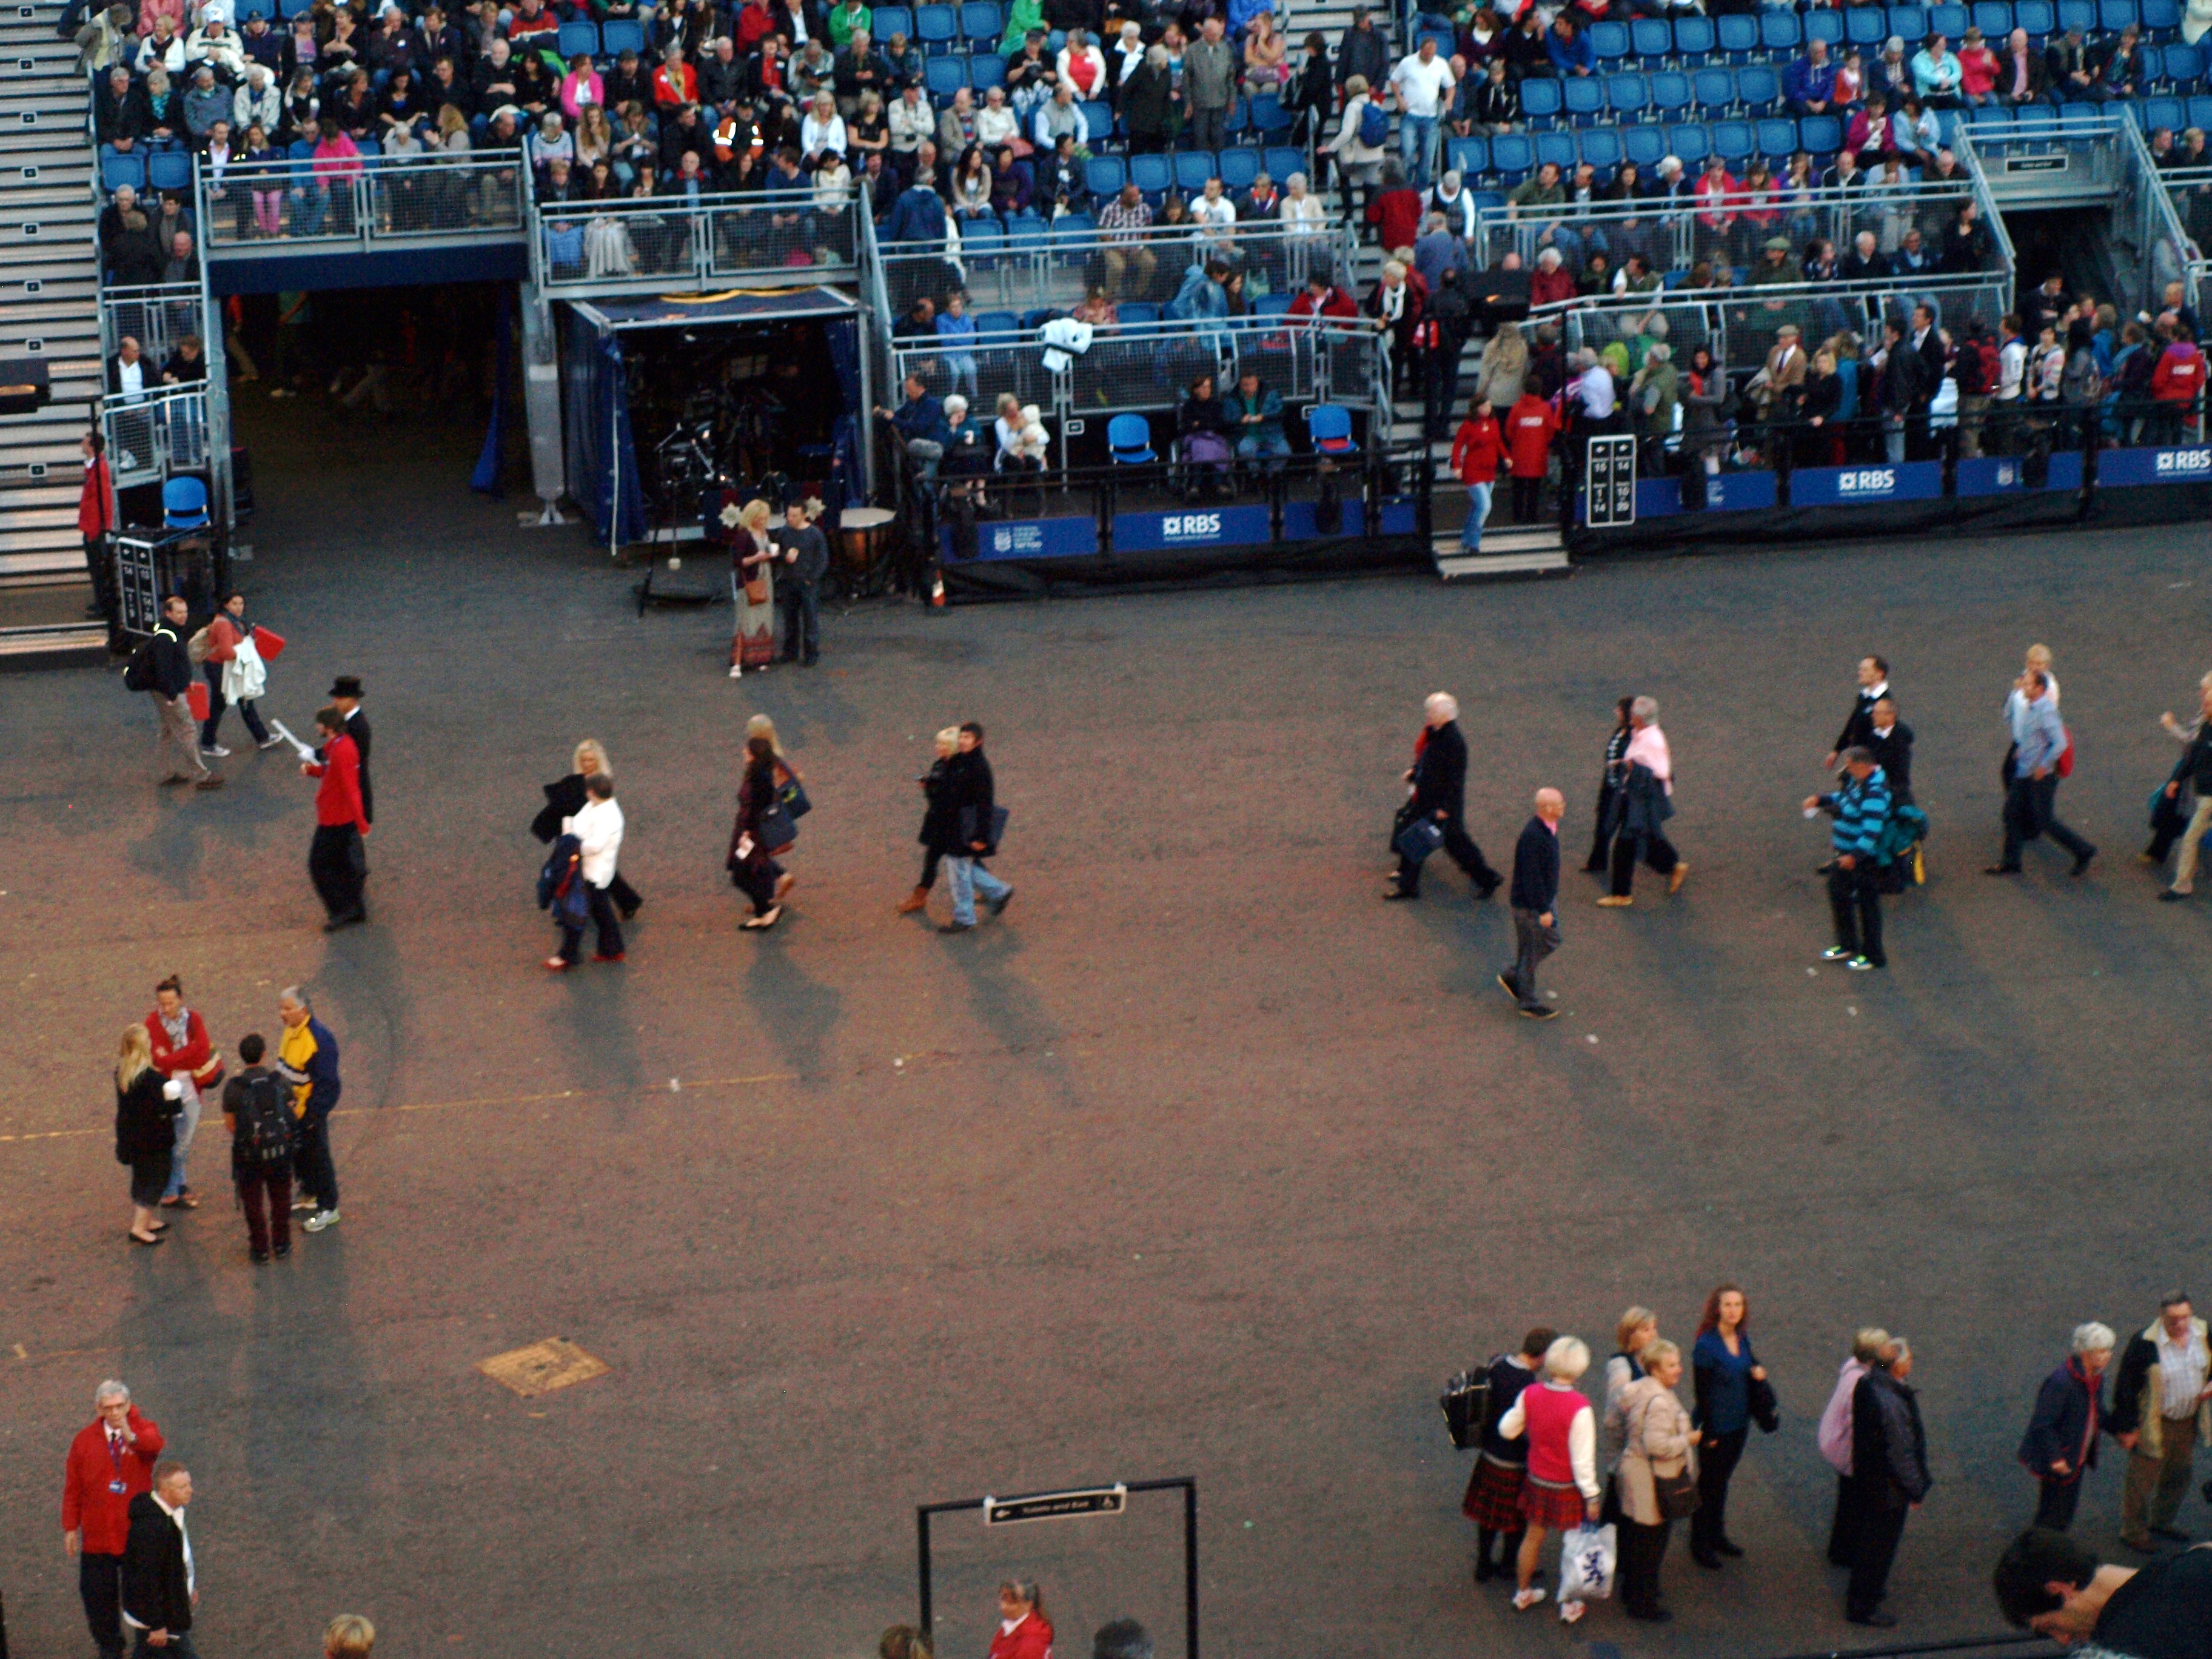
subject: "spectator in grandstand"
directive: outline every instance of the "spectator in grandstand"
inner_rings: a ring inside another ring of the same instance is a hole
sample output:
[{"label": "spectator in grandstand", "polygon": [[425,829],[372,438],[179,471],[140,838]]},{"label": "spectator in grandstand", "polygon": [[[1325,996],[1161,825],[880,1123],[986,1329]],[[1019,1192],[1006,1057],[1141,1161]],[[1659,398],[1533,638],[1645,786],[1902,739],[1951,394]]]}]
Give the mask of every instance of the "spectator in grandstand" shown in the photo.
[{"label": "spectator in grandstand", "polygon": [[1176,94],[1166,46],[1156,42],[1147,47],[1144,62],[1121,85],[1121,118],[1127,134],[1132,154],[1157,153],[1169,148],[1180,114],[1176,106]]},{"label": "spectator in grandstand", "polygon": [[1431,210],[1422,222],[1421,233],[1413,243],[1415,269],[1433,295],[1443,272],[1465,270],[1468,258],[1466,245],[1451,228],[1443,213]]},{"label": "spectator in grandstand", "polygon": [[1421,312],[1422,299],[1407,281],[1407,267],[1395,258],[1385,261],[1364,307],[1376,332],[1388,336],[1394,363],[1401,375],[1406,372]]},{"label": "spectator in grandstand", "polygon": [[1914,93],[1925,106],[1935,109],[1957,107],[1964,71],[1959,57],[1949,50],[1948,41],[1941,32],[1931,32],[1911,62]]},{"label": "spectator in grandstand", "polygon": [[1680,376],[1672,359],[1672,348],[1666,341],[1650,342],[1629,386],[1629,404],[1635,428],[1643,439],[1642,447],[1646,470],[1655,476],[1663,476],[1666,471],[1665,441],[1674,434],[1680,401]]},{"label": "spectator in grandstand", "polygon": [[1874,1364],[1855,1386],[1851,1410],[1853,1475],[1846,1528],[1851,1552],[1851,1571],[1844,1604],[1847,1622],[1878,1627],[1894,1627],[1897,1617],[1881,1607],[1890,1570],[1909,1512],[1923,1500],[1932,1483],[1928,1470],[1925,1435],[1917,1395],[1907,1384],[1914,1360],[1905,1338],[1892,1336],[1881,1346]]},{"label": "spectator in grandstand", "polygon": [[1038,106],[1032,121],[1031,139],[1039,150],[1049,153],[1064,136],[1072,137],[1079,149],[1087,145],[1090,137],[1088,118],[1076,100],[1076,89],[1073,82],[1064,78],[1054,88],[1049,98]]},{"label": "spectator in grandstand", "polygon": [[1150,292],[1158,266],[1157,254],[1143,240],[1152,222],[1152,213],[1138,185],[1125,184],[1115,200],[1101,210],[1096,224],[1102,240],[1101,256],[1107,298],[1117,300]]},{"label": "spectator in grandstand", "polygon": [[1247,95],[1279,95],[1289,83],[1288,41],[1275,27],[1272,11],[1261,10],[1254,18],[1243,42],[1242,88]]},{"label": "spectator in grandstand", "polygon": [[1887,154],[1896,143],[1888,95],[1878,90],[1871,92],[1845,125],[1844,148],[1856,158],[1866,159]]},{"label": "spectator in grandstand", "polygon": [[1337,132],[1320,150],[1334,156],[1341,204],[1347,215],[1357,212],[1365,219],[1373,207],[1367,198],[1382,176],[1386,154],[1387,118],[1365,76],[1353,75],[1343,83],[1347,98]]},{"label": "spectator in grandstand", "polygon": [[1940,142],[1940,126],[1933,109],[1925,106],[1916,94],[1906,94],[1889,118],[1889,143],[1885,154],[1885,169],[1879,184],[1895,187],[1908,183],[1895,170],[1903,166],[1923,166],[1932,161]]},{"label": "spectator in grandstand", "polygon": [[905,399],[896,410],[878,406],[875,411],[879,418],[890,422],[896,429],[908,454],[915,460],[925,477],[933,476],[944,453],[945,416],[945,405],[930,392],[921,374],[910,373],[904,382]]},{"label": "spectator in grandstand", "polygon": [[2083,29],[2076,21],[2057,39],[2051,40],[2045,49],[2045,68],[2051,102],[2098,101],[2097,68],[2094,55],[2085,43]]},{"label": "spectator in grandstand", "polygon": [[951,185],[951,203],[955,217],[963,222],[997,219],[991,202],[994,180],[985,154],[979,146],[970,145],[963,157]]},{"label": "spectator in grandstand", "polygon": [[1747,384],[1747,391],[1759,408],[1760,421],[1770,423],[1793,418],[1809,365],[1798,325],[1785,322],[1777,329],[1774,342],[1762,367]]},{"label": "spectator in grandstand", "polygon": [[1489,401],[1496,409],[1510,412],[1519,402],[1528,368],[1528,350],[1522,325],[1512,321],[1498,324],[1485,343],[1478,360],[1475,397]]},{"label": "spectator in grandstand", "polygon": [[1376,29],[1369,9],[1356,6],[1339,46],[1334,70],[1335,81],[1346,104],[1356,94],[1349,82],[1356,76],[1370,86],[1381,83],[1390,70],[1390,45],[1383,33]]},{"label": "spectator in grandstand", "polygon": [[1236,198],[1231,204],[1237,222],[1248,224],[1272,221],[1279,218],[1285,199],[1269,174],[1263,171],[1255,176],[1245,192]]},{"label": "spectator in grandstand", "polygon": [[1462,554],[1471,556],[1480,552],[1481,530],[1491,512],[1497,471],[1504,458],[1504,434],[1490,401],[1478,393],[1454,439],[1450,459],[1451,467],[1468,492],[1468,507],[1461,539]]},{"label": "spectator in grandstand", "polygon": [[1235,435],[1235,451],[1241,462],[1259,461],[1269,475],[1279,474],[1291,453],[1283,426],[1283,399],[1273,387],[1263,387],[1257,370],[1247,367],[1240,375],[1236,392],[1226,401],[1226,414]]},{"label": "spectator in grandstand", "polygon": [[1188,114],[1188,137],[1193,149],[1218,149],[1224,140],[1226,122],[1234,105],[1239,75],[1237,55],[1224,39],[1223,20],[1211,15],[1200,25],[1199,38],[1186,47],[1183,55],[1182,94]]},{"label": "spectator in grandstand", "polygon": [[[1449,64],[1438,55],[1434,35],[1424,33],[1415,52],[1401,60],[1389,78],[1400,110],[1399,131],[1401,158],[1409,182],[1416,189],[1425,189],[1431,180],[1438,143],[1438,125],[1455,82]],[[1397,246],[1386,238],[1385,246]]]},{"label": "spectator in grandstand", "polygon": [[2001,106],[2015,107],[2041,101],[2048,82],[2045,58],[2033,48],[2027,29],[2016,27],[2008,34],[2003,52],[1997,58],[1995,82],[1991,90],[1992,100]]},{"label": "spectator in grandstand", "polygon": [[2040,1497],[2033,1526],[2063,1533],[2072,1524],[2086,1471],[2094,1467],[2105,1417],[2101,1379],[2114,1351],[2115,1335],[2109,1327],[2092,1322],[2075,1328],[2069,1358],[2042,1382],[2027,1430],[2017,1452],[2019,1462],[2039,1480]]},{"label": "spectator in grandstand", "polygon": [[1031,173],[1027,164],[1018,161],[1011,146],[995,151],[991,175],[990,206],[1002,222],[1007,223],[1028,211],[1031,204]]},{"label": "spectator in grandstand", "polygon": [[2030,666],[2016,681],[2017,703],[2008,702],[2007,717],[2014,730],[2014,750],[2007,757],[2008,784],[2003,815],[2004,844],[2000,863],[1985,870],[1986,875],[2021,874],[2022,843],[2046,834],[2075,858],[2069,874],[2078,877],[2086,872],[2098,850],[2055,817],[2058,763],[2071,742],[2059,718],[2054,687],[2046,670]]},{"label": "spectator in grandstand", "polygon": [[1473,88],[1469,105],[1473,125],[1492,134],[1514,131],[1523,118],[1518,82],[1509,75],[1507,59],[1501,54],[1492,56],[1484,64],[1482,80]]},{"label": "spectator in grandstand", "polygon": [[1307,277],[1304,288],[1291,301],[1288,313],[1293,319],[1310,319],[1316,327],[1329,320],[1348,325],[1355,324],[1360,314],[1358,302],[1347,293],[1333,284],[1328,273],[1317,270]]},{"label": "spectator in grandstand", "polygon": [[1596,902],[1602,908],[1626,908],[1632,904],[1633,870],[1639,854],[1655,872],[1667,878],[1668,893],[1679,892],[1689,871],[1664,833],[1663,823],[1672,814],[1671,749],[1657,724],[1658,703],[1650,696],[1638,696],[1631,707],[1632,735],[1622,758],[1626,773],[1622,793],[1622,809],[1613,852],[1610,891]]},{"label": "spectator in grandstand", "polygon": [[1227,488],[1237,429],[1231,410],[1216,395],[1212,375],[1202,374],[1192,382],[1176,412],[1177,456],[1186,468],[1183,491],[1186,501],[1195,501],[1203,494]]},{"label": "spectator in grandstand", "polygon": [[[1596,1425],[1590,1406],[1576,1386],[1590,1360],[1587,1346],[1574,1337],[1559,1337],[1545,1351],[1541,1383],[1523,1389],[1498,1425],[1503,1438],[1527,1441],[1527,1463],[1519,1504],[1527,1528],[1517,1553],[1515,1608],[1524,1611],[1541,1601],[1546,1592],[1532,1584],[1546,1532],[1571,1530],[1600,1514],[1601,1492],[1595,1470]],[[1572,1623],[1582,1615],[1583,1602],[1564,1603],[1561,1620]]]},{"label": "spectator in grandstand", "polygon": [[2003,66],[1996,52],[1990,48],[1979,27],[1970,26],[1966,31],[1959,53],[1960,100],[1968,107],[1995,106],[2000,96],[1997,85]]},{"label": "spectator in grandstand", "polygon": [[190,233],[179,230],[169,236],[167,256],[163,262],[158,281],[166,285],[197,283],[199,280],[199,269],[192,237]]},{"label": "spectator in grandstand", "polygon": [[1808,43],[1805,56],[1794,61],[1784,73],[1784,86],[1787,106],[1792,113],[1800,116],[1828,113],[1835,101],[1836,68],[1830,61],[1826,41],[1817,38]]},{"label": "spectator in grandstand", "polygon": [[1553,75],[1562,77],[1585,77],[1595,73],[1597,63],[1594,42],[1571,12],[1564,9],[1555,15],[1545,40],[1546,55]]}]

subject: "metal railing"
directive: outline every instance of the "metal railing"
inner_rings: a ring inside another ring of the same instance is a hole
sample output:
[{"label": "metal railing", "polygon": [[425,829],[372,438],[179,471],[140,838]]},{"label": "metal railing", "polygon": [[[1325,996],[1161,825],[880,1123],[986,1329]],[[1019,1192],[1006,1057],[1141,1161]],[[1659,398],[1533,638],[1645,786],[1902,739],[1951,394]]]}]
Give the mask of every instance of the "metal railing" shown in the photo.
[{"label": "metal railing", "polygon": [[203,381],[152,390],[134,397],[110,396],[102,402],[101,418],[114,484],[119,489],[163,482],[178,473],[209,471],[216,447],[211,441],[209,382]]},{"label": "metal railing", "polygon": [[534,280],[548,293],[706,291],[731,287],[854,282],[860,241],[861,197],[834,207],[820,204],[811,191],[786,193],[710,194],[578,203],[531,202],[531,258]]},{"label": "metal railing", "polygon": [[981,243],[954,234],[943,243],[887,245],[880,251],[889,301],[901,312],[924,293],[940,301],[953,286],[966,289],[972,308],[994,307],[1016,311],[1076,307],[1092,289],[1103,289],[1115,301],[1164,304],[1173,298],[1190,267],[1218,259],[1243,276],[1247,303],[1267,295],[1295,295],[1316,271],[1336,282],[1349,281],[1357,252],[1356,236],[1348,222],[1325,220],[1320,230],[1299,232],[1271,221],[1205,231],[1191,226],[1154,228],[1139,234],[1058,230],[1042,225]]},{"label": "metal railing", "polygon": [[203,161],[195,170],[203,241],[213,252],[230,253],[277,246],[331,252],[349,246],[364,252],[434,238],[453,240],[523,233],[523,180],[526,172],[518,155],[362,156],[356,158],[305,158],[228,165],[218,182]]},{"label": "metal railing", "polygon": [[112,359],[125,337],[138,342],[152,379],[185,336],[198,337],[204,343],[209,330],[204,292],[199,283],[134,287],[103,287],[101,295],[102,356]]}]

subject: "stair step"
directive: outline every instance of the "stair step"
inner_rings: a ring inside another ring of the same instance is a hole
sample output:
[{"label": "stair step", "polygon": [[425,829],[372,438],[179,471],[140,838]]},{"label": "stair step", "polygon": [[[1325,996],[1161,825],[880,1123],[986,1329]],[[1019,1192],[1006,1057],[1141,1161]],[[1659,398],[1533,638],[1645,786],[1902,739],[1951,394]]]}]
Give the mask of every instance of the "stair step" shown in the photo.
[{"label": "stair step", "polygon": [[1485,537],[1485,551],[1471,556],[1439,550],[1435,555],[1435,566],[1441,579],[1449,581],[1471,578],[1546,574],[1571,568],[1565,548],[1514,553],[1497,553],[1489,550],[1490,538]]},{"label": "stair step", "polygon": [[15,628],[0,628],[0,659],[65,656],[88,658],[106,658],[107,629],[102,623],[81,621],[76,623]]}]

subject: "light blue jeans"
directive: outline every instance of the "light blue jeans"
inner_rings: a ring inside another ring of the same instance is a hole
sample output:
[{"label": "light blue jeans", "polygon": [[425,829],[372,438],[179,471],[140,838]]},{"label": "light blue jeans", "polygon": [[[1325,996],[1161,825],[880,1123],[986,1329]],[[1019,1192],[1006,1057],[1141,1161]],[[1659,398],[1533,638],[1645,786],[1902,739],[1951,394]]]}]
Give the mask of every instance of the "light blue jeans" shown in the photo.
[{"label": "light blue jeans", "polygon": [[1407,177],[1407,183],[1416,188],[1425,188],[1430,182],[1437,144],[1439,124],[1438,117],[1420,117],[1401,113],[1400,119],[1401,151]]},{"label": "light blue jeans", "polygon": [[1479,551],[1482,529],[1491,510],[1493,486],[1491,483],[1467,484],[1468,495],[1468,509],[1461,540],[1463,553],[1471,555]]},{"label": "light blue jeans", "polygon": [[176,1197],[186,1185],[187,1163],[202,1115],[203,1106],[196,1090],[188,1089],[180,1103],[182,1109],[174,1121],[174,1140],[171,1176],[164,1197]]},{"label": "light blue jeans", "polygon": [[995,877],[975,858],[954,856],[945,859],[953,902],[954,921],[963,926],[973,926],[976,921],[975,904],[978,893],[987,901],[1000,899],[1011,891],[1010,885]]}]

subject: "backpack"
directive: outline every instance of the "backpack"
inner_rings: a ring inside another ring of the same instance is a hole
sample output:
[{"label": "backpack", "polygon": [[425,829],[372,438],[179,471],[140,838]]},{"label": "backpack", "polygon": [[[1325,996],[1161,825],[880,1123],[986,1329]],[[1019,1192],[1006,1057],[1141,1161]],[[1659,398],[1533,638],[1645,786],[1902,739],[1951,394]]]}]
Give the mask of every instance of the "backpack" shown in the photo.
[{"label": "backpack", "polygon": [[1363,111],[1358,131],[1359,143],[1365,149],[1382,149],[1387,142],[1389,130],[1388,117],[1379,102],[1371,98]]},{"label": "backpack", "polygon": [[237,1078],[228,1104],[236,1119],[233,1156],[239,1164],[258,1168],[280,1166],[289,1163],[293,1152],[295,1121],[284,1084],[275,1074],[264,1072]]},{"label": "backpack", "polygon": [[209,627],[204,627],[190,636],[186,643],[188,659],[196,665],[204,665],[207,659],[211,646]]},{"label": "backpack", "polygon": [[144,692],[155,690],[154,641],[149,638],[134,651],[125,669],[122,682],[125,690],[133,692]]}]

